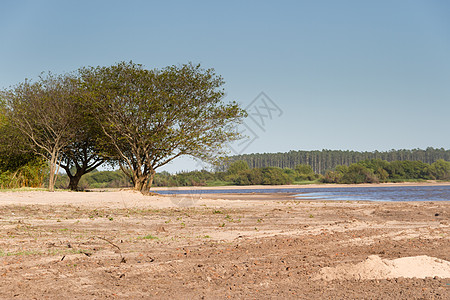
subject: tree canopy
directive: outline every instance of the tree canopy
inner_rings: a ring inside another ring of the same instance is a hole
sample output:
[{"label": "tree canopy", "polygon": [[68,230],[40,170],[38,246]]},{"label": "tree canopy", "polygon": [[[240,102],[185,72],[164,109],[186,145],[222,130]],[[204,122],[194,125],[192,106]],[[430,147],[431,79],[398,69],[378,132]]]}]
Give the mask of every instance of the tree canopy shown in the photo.
[{"label": "tree canopy", "polygon": [[3,94],[6,101],[8,122],[21,133],[30,148],[34,150],[34,153],[49,161],[50,170],[49,179],[49,191],[53,190],[57,171],[57,167],[61,160],[62,150],[72,142],[77,135],[76,100],[76,95],[72,78],[65,75],[56,76],[49,73],[41,76],[36,82],[25,81],[6,91]]},{"label": "tree canopy", "polygon": [[26,81],[2,92],[2,110],[0,114],[0,121],[16,128],[34,153],[46,159],[50,165],[49,189],[53,190],[59,165],[65,170],[70,180],[69,188],[76,189],[80,176],[93,170],[105,161],[118,164],[122,170],[133,182],[135,189],[145,193],[150,188],[157,168],[165,165],[180,156],[187,155],[205,160],[213,161],[225,154],[223,145],[240,137],[234,128],[247,114],[236,102],[224,102],[223,78],[210,69],[204,69],[199,65],[188,64],[150,70],[132,62],[122,62],[108,67],[83,67],[73,73],[60,75],[44,74],[35,82]]},{"label": "tree canopy", "polygon": [[215,73],[213,69],[203,69],[198,65],[188,64],[180,66],[172,66],[162,69],[148,70],[137,64],[123,62],[109,67],[85,68],[80,70],[80,79],[91,94],[90,102],[104,134],[100,142],[105,153],[116,160],[122,170],[132,179],[135,189],[145,192],[150,188],[157,168],[165,165],[181,155],[187,155],[205,160],[220,157],[225,153],[222,147],[225,143],[239,138],[239,134],[233,130],[234,126],[241,121],[245,113],[236,102],[224,103],[223,79]]}]

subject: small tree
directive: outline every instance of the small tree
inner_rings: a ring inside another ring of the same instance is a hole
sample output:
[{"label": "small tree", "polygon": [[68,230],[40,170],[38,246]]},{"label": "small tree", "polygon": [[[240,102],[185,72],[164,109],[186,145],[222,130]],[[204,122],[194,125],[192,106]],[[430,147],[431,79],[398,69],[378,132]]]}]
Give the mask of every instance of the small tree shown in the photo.
[{"label": "small tree", "polygon": [[295,167],[295,172],[297,173],[296,180],[302,181],[303,180],[312,180],[316,179],[315,174],[311,166],[306,164],[300,164]]},{"label": "small tree", "polygon": [[438,160],[432,164],[431,163],[430,171],[434,178],[440,180],[449,180],[450,178],[450,162],[446,161],[442,159]]},{"label": "small tree", "polygon": [[356,163],[349,166],[348,171],[344,174],[339,182],[340,183],[352,184],[369,183],[379,183],[378,179],[374,174],[372,170],[365,167]]},{"label": "small tree", "polygon": [[36,159],[31,150],[26,144],[20,132],[11,125],[7,117],[7,112],[6,105],[0,96],[0,173],[8,171],[12,171],[13,172],[19,168]]},{"label": "small tree", "polygon": [[75,114],[76,110],[76,104],[73,98],[74,94],[73,80],[68,75],[56,76],[49,74],[45,76],[41,76],[37,82],[33,83],[26,81],[8,90],[4,91],[3,95],[7,104],[7,115],[11,125],[18,129],[28,142],[36,154],[41,156],[49,162],[49,190],[53,191],[57,173],[57,167],[61,160],[63,149],[69,145],[73,140],[77,133],[76,126],[78,120]]},{"label": "small tree", "polygon": [[198,65],[171,66],[161,70],[146,70],[141,65],[123,62],[110,67],[85,68],[80,70],[82,81],[91,92],[91,102],[95,104],[95,111],[104,134],[102,145],[104,152],[118,161],[120,167],[131,179],[136,190],[146,193],[151,186],[157,169],[182,155],[188,155],[202,159],[213,159],[224,154],[222,147],[224,143],[237,139],[240,135],[233,130],[235,124],[241,121],[246,113],[235,102],[223,103],[224,90],[220,88],[224,83],[222,78],[216,75],[212,69],[204,70]]},{"label": "small tree", "polygon": [[296,172],[301,175],[314,175],[314,172],[311,166],[306,164],[300,164],[296,166],[295,169]]},{"label": "small tree", "polygon": [[230,164],[226,173],[234,175],[237,174],[242,171],[249,170],[249,167],[247,162],[242,160],[238,160]]}]

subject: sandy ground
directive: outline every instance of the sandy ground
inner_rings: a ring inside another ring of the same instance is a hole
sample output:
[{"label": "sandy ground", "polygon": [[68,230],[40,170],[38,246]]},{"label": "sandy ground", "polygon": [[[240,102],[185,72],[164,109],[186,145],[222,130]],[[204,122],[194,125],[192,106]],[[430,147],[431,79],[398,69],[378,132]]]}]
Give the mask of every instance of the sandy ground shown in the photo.
[{"label": "sandy ground", "polygon": [[110,191],[106,192],[0,192],[0,299],[168,299],[267,299],[450,299],[450,202],[404,202],[400,203],[336,202],[296,200],[287,194],[267,195],[210,195],[169,197],[159,196],[146,196],[130,191]]}]

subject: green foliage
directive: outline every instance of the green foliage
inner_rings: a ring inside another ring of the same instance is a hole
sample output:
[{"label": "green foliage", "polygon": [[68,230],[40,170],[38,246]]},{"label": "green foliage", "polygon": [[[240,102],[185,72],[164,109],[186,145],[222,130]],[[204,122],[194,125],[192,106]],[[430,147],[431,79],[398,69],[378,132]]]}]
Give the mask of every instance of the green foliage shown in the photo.
[{"label": "green foliage", "polygon": [[[49,162],[48,190],[53,190],[60,166],[67,172],[71,189],[76,189],[83,174],[89,173],[106,160],[118,163],[121,169],[132,181],[135,189],[146,193],[152,184],[157,169],[183,154],[212,161],[225,154],[223,144],[241,138],[234,125],[241,122],[247,113],[234,101],[224,102],[223,79],[212,69],[204,69],[199,65],[188,64],[150,70],[132,62],[122,62],[109,67],[80,68],[77,72],[59,75],[43,74],[34,82],[26,81],[0,93],[0,131],[10,124],[17,129],[29,148]],[[8,170],[27,164],[27,157],[5,157],[0,152],[0,168]],[[204,179],[200,180],[181,184],[204,184]],[[109,182],[110,178],[101,178],[101,182]],[[89,177],[84,177],[84,183]]]},{"label": "green foliage", "polygon": [[438,160],[432,164],[431,165],[429,169],[431,175],[434,179],[443,180],[450,180],[450,162],[442,160]]},{"label": "green foliage", "polygon": [[148,234],[148,235],[140,237],[137,238],[140,239],[144,239],[155,240],[159,239],[159,238],[150,234]]},{"label": "green foliage", "polygon": [[309,165],[304,164],[300,164],[295,167],[295,171],[299,174],[308,175],[314,174],[314,172],[311,166]]},{"label": "green foliage", "polygon": [[266,168],[258,168],[245,170],[241,171],[232,178],[234,184],[239,185],[281,185],[288,184],[292,183],[292,179],[289,175],[285,173],[283,169],[271,167]]},{"label": "green foliage", "polygon": [[20,132],[22,139],[31,150],[37,155],[39,155],[48,161],[49,170],[48,175],[48,187],[50,191],[53,191],[58,168],[63,150],[72,143],[77,134],[79,134],[79,124],[81,123],[77,115],[78,99],[73,76],[69,74],[55,75],[50,73],[43,74],[34,82],[26,80],[7,90],[2,93],[7,103],[7,110],[8,122]]},{"label": "green foliage", "polygon": [[206,186],[207,182],[214,181],[218,180],[219,175],[205,170],[201,170],[202,171],[181,172],[177,174],[172,175],[167,172],[162,172],[155,175],[154,181],[154,185],[159,186]]},{"label": "green foliage", "polygon": [[32,153],[30,148],[26,144],[25,139],[21,136],[20,132],[11,125],[6,115],[6,105],[4,100],[0,97],[0,188],[5,189],[29,187],[39,187],[43,186],[43,181],[47,171],[47,167],[43,160],[38,157],[37,155]]},{"label": "green foliage", "polygon": [[389,174],[389,178],[396,179],[431,179],[430,172],[430,165],[419,161],[395,161],[387,165],[385,169]]},{"label": "green foliage", "polygon": [[263,183],[261,184],[268,185],[281,185],[290,184],[292,183],[292,179],[280,168],[272,167],[268,167],[266,168],[262,168],[263,179]]},{"label": "green foliage", "polygon": [[8,171],[13,172],[28,164],[33,165],[38,159],[37,155],[33,154],[30,148],[26,145],[26,141],[17,129],[12,127],[5,114],[5,107],[0,105],[0,173]]},{"label": "green foliage", "polygon": [[323,183],[340,183],[342,180],[343,174],[345,174],[338,171],[327,170],[322,180]]},{"label": "green foliage", "polygon": [[14,171],[8,170],[0,173],[0,188],[3,189],[19,188],[28,187],[42,187],[44,182],[45,177],[47,172],[47,166],[45,162],[40,159],[36,159],[28,162],[24,165],[17,168]]},{"label": "green foliage", "polygon": [[[408,161],[402,162],[390,162],[379,160],[365,160],[350,166],[340,165],[333,170],[328,170],[324,176],[312,173],[307,176],[314,179],[301,182],[303,183],[319,182],[328,183],[354,184],[361,183],[396,182],[418,180],[423,180],[427,178],[442,180],[450,180],[450,162],[440,160],[430,165],[419,162]],[[154,182],[155,186],[207,186],[230,185],[280,185],[298,183],[299,174],[297,170],[286,168],[282,169],[273,167],[248,169],[244,164],[238,163],[242,167],[236,168],[236,174],[228,174],[231,172],[212,172],[204,170],[200,171],[182,172],[173,175],[165,171],[156,174]],[[101,188],[130,186],[128,179],[121,171],[107,171],[99,172],[95,171],[82,177],[81,184],[84,188]],[[397,176],[401,174],[414,178],[404,178]],[[309,168],[300,169],[310,173]],[[225,177],[231,181],[224,181]]]},{"label": "green foliage", "polygon": [[229,165],[227,173],[229,174],[233,174],[235,175],[243,171],[249,170],[249,167],[247,162],[240,160],[232,163]]},{"label": "green foliage", "polygon": [[314,173],[314,172],[311,166],[306,164],[300,164],[295,167],[295,181],[313,181],[317,179],[318,179],[318,175]]},{"label": "green foliage", "polygon": [[[316,150],[310,151],[291,151],[283,153],[261,153],[245,154],[229,157],[228,164],[238,160],[242,160],[247,162],[250,168],[277,167],[295,169],[299,164],[310,166],[316,174],[324,174],[328,170],[334,170],[337,166],[342,165],[348,166],[354,163],[366,160],[381,160],[389,162],[398,161],[421,161],[428,164],[431,164],[440,159],[450,162],[450,150],[429,147],[425,150],[421,149],[413,149],[409,150],[405,149],[398,150],[365,152],[337,150],[329,150],[325,149],[320,151]],[[225,164],[220,170],[224,171],[228,168]]]},{"label": "green foliage", "polygon": [[237,185],[259,185],[263,184],[263,177],[262,170],[258,168],[259,169],[251,169],[242,171],[235,175],[231,178],[234,184]]},{"label": "green foliage", "polygon": [[239,133],[231,129],[233,124],[238,123],[247,115],[236,102],[224,102],[223,79],[215,73],[213,69],[202,69],[199,65],[187,64],[180,66],[170,66],[163,69],[148,70],[137,64],[122,62],[109,67],[85,68],[80,70],[83,81],[91,93],[96,115],[102,116],[99,122],[105,135],[101,139],[104,152],[118,161],[121,167],[134,183],[135,189],[146,192],[152,184],[157,169],[183,154],[207,160],[212,160],[224,153],[222,147],[224,143],[240,138]]},{"label": "green foliage", "polygon": [[337,166],[334,171],[330,170],[326,172],[322,182],[329,183],[366,183],[389,182],[396,182],[416,180],[427,180],[431,179],[444,180],[450,180],[450,162],[443,160],[438,160],[430,165],[420,161],[408,161],[410,160],[389,162],[383,160],[375,159],[371,160],[365,160],[349,166]]},{"label": "green foliage", "polygon": [[340,179],[340,183],[352,184],[365,183],[378,183],[379,181],[372,170],[358,164],[353,164],[349,167],[347,172],[343,174],[342,178]]}]

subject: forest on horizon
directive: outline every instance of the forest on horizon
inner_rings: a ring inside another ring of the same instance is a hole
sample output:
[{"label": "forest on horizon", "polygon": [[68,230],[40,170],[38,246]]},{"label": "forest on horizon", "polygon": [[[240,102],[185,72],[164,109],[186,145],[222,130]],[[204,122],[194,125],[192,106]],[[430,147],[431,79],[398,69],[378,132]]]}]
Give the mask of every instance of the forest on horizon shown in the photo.
[{"label": "forest on horizon", "polygon": [[325,174],[326,171],[335,169],[339,165],[349,166],[360,161],[376,159],[383,160],[390,162],[397,161],[420,161],[427,164],[431,164],[441,159],[446,161],[450,161],[450,151],[443,148],[437,148],[429,147],[425,149],[406,149],[383,151],[362,151],[364,152],[345,150],[315,150],[309,151],[303,150],[273,153],[257,153],[229,156],[228,163],[218,167],[217,171],[225,171],[230,163],[237,161],[245,161],[250,168],[258,168],[273,167],[294,169],[298,165],[309,165],[316,174]]}]

